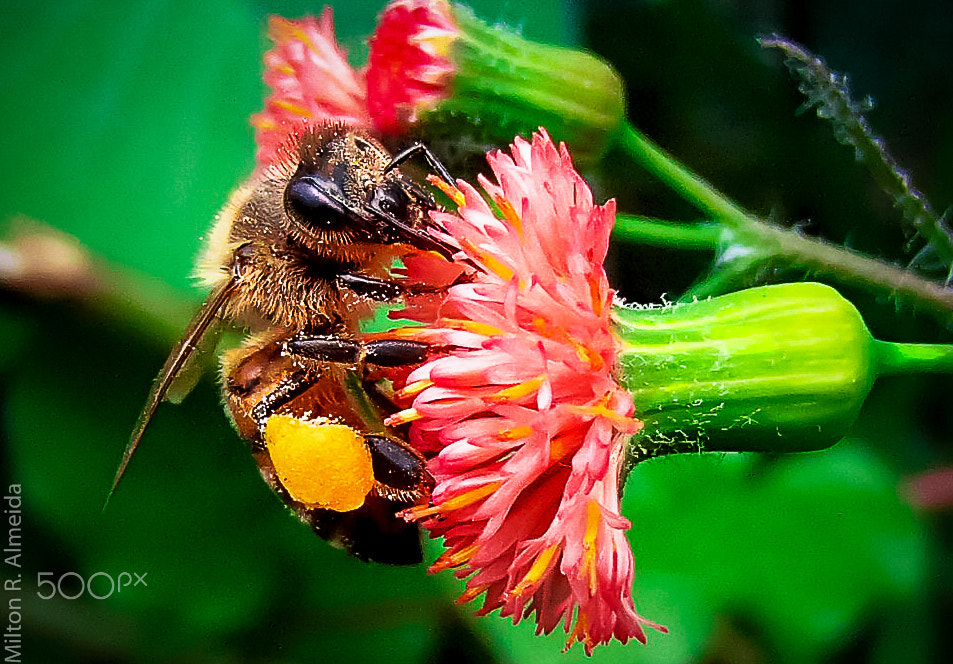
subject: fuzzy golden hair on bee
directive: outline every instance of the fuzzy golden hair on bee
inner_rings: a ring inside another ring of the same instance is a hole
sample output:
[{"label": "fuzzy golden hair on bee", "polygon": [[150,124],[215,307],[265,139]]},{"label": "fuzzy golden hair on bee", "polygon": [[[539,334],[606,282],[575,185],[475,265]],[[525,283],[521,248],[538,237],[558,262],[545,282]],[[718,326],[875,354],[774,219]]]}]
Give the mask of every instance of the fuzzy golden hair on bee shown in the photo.
[{"label": "fuzzy golden hair on bee", "polygon": [[[245,279],[223,313],[225,318],[242,318],[251,310],[278,326],[301,330],[327,322],[347,308],[349,321],[357,317],[350,312],[369,313],[367,300],[349,290],[337,288],[335,280],[341,272],[358,270],[375,280],[389,278],[389,266],[408,248],[393,242],[382,242],[364,205],[384,178],[384,170],[391,158],[381,145],[370,137],[337,123],[321,125],[291,134],[281,150],[281,158],[256,175],[230,198],[218,217],[200,263],[200,277],[212,287],[227,279],[235,251],[245,246],[247,270]],[[297,178],[302,182],[300,197],[312,197],[299,205],[293,190]],[[387,180],[401,185],[400,175],[396,171],[386,175]],[[327,217],[311,218],[312,208],[318,208]],[[413,223],[424,213],[412,207]],[[326,210],[313,203],[315,197]]]},{"label": "fuzzy golden hair on bee", "polygon": [[258,178],[252,178],[244,183],[232,193],[223,208],[215,215],[212,228],[205,239],[205,245],[196,262],[195,275],[206,288],[212,289],[220,286],[231,278],[232,274],[228,267],[234,249],[229,242],[232,225],[242,206],[257,186]]}]

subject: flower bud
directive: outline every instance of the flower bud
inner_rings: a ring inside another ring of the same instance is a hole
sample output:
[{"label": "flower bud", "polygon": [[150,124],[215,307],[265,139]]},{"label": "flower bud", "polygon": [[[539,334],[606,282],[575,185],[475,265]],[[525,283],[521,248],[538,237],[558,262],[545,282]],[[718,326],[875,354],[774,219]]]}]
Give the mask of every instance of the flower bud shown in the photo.
[{"label": "flower bud", "polygon": [[578,163],[599,156],[623,121],[625,109],[623,84],[611,66],[589,52],[531,42],[503,28],[487,25],[465,7],[440,0],[397,0],[387,6],[371,39],[369,63],[366,73],[369,109],[377,128],[395,134],[416,125],[431,143],[452,137],[457,145],[464,139],[478,148],[509,143],[515,134],[527,135],[544,125],[555,140],[568,142]]},{"label": "flower bud", "polygon": [[825,449],[839,440],[853,424],[877,374],[875,344],[856,308],[833,289],[819,283],[795,283],[755,288],[707,300],[652,309],[616,308],[617,330],[624,344],[619,363],[622,384],[631,391],[644,430],[634,442],[650,449],[684,449],[686,443],[702,450],[794,452]]}]

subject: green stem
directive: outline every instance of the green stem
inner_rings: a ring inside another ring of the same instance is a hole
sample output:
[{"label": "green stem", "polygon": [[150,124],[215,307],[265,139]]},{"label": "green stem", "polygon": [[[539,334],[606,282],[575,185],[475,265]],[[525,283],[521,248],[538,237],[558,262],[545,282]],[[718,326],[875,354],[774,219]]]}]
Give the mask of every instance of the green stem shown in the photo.
[{"label": "green stem", "polygon": [[734,243],[751,248],[766,260],[779,259],[814,273],[828,275],[843,283],[851,284],[909,301],[915,306],[929,312],[946,325],[953,322],[953,290],[881,261],[857,254],[824,241],[806,237],[793,230],[780,227],[748,214],[704,180],[679,163],[627,122],[619,134],[622,146],[632,158],[698,208],[710,214],[728,229],[730,236],[721,238],[725,244]]},{"label": "green stem", "polygon": [[144,336],[154,338],[162,348],[171,345],[180,336],[191,316],[198,308],[201,301],[197,298],[190,298],[157,279],[134,272],[123,266],[96,263],[95,268],[95,287],[88,297],[79,299],[83,304],[106,319],[112,319]]},{"label": "green stem", "polygon": [[874,353],[879,375],[889,375],[919,373],[953,373],[953,345],[897,343],[879,341],[875,341]]},{"label": "green stem", "polygon": [[716,250],[723,231],[721,225],[713,222],[689,223],[677,223],[637,216],[619,214],[613,232],[616,238],[623,241],[683,249]]},{"label": "green stem", "polygon": [[756,252],[751,252],[727,262],[720,264],[717,270],[713,270],[702,280],[694,284],[680,295],[676,301],[685,303],[716,296],[757,284],[757,272],[764,266],[764,257]]},{"label": "green stem", "polygon": [[751,220],[748,214],[703,179],[690,171],[642,134],[627,121],[619,133],[620,144],[626,152],[648,170],[702,210],[711,214],[720,221],[734,227],[745,227]]},{"label": "green stem", "polygon": [[68,301],[76,303],[115,325],[122,326],[158,343],[162,348],[168,348],[178,337],[198,305],[198,301],[191,299],[159,280],[104,261],[93,255],[73,238],[40,222],[22,219],[0,235],[0,251],[6,258],[4,266],[0,266],[0,288],[19,291],[37,300]]},{"label": "green stem", "polygon": [[805,237],[796,232],[763,222],[754,220],[736,237],[739,243],[754,247],[762,255],[779,258],[814,273],[828,275],[843,283],[855,285],[888,294],[900,300],[908,300],[920,309],[927,311],[946,324],[953,322],[953,290],[945,288],[940,284],[918,277],[911,272],[872,258],[867,257],[818,239]]}]

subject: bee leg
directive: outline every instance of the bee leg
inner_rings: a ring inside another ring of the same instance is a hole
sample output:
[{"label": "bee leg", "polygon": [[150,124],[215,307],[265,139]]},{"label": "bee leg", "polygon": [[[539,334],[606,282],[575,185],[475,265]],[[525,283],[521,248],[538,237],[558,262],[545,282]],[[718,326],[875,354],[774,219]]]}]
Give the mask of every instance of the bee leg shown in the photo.
[{"label": "bee leg", "polygon": [[381,339],[363,343],[364,351],[363,362],[385,367],[396,367],[416,364],[426,359],[430,349],[430,344],[416,341],[401,339]]},{"label": "bee leg", "polygon": [[390,162],[384,169],[385,174],[418,153],[422,153],[429,166],[438,174],[443,181],[452,186],[455,186],[455,181],[446,168],[427,145],[418,142],[405,149],[393,156]]},{"label": "bee leg", "polygon": [[250,411],[250,415],[258,427],[259,436],[252,443],[254,451],[263,451],[264,447],[262,433],[269,418],[277,412],[280,408],[305,392],[314,385],[314,379],[308,376],[306,372],[300,371],[289,374],[272,390],[267,393]]},{"label": "bee leg", "polygon": [[333,336],[314,335],[316,336],[297,336],[287,341],[284,346],[290,354],[311,359],[353,365],[367,363],[385,367],[399,367],[418,363],[426,359],[430,348],[429,344],[410,340],[396,339],[384,339],[365,342]]},{"label": "bee leg", "polygon": [[425,459],[413,448],[392,438],[380,435],[365,434],[364,439],[370,452],[375,480],[375,492],[382,497],[395,502],[414,504],[433,489],[434,481],[431,475],[427,472]]},{"label": "bee leg", "polygon": [[336,276],[337,283],[360,295],[370,298],[376,301],[389,302],[397,300],[405,291],[404,287],[396,282],[384,280],[353,273],[342,273]]},{"label": "bee leg", "polygon": [[405,284],[375,278],[353,273],[341,273],[336,278],[337,283],[360,295],[368,297],[376,301],[387,302],[394,302],[404,295],[417,295],[437,292],[442,289],[412,284]]}]

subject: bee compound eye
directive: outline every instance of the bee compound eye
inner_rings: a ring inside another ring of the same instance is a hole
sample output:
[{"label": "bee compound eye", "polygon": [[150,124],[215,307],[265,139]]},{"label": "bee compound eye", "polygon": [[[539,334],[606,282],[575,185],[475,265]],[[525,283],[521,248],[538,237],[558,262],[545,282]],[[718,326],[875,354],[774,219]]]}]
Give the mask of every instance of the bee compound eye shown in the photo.
[{"label": "bee compound eye", "polygon": [[295,175],[289,183],[286,190],[286,206],[293,217],[299,220],[305,225],[318,230],[339,230],[347,224],[348,216],[343,202],[344,194],[335,182],[317,175]]},{"label": "bee compound eye", "polygon": [[401,186],[395,183],[378,186],[371,192],[371,206],[383,212],[403,220],[407,215],[410,202],[407,194]]}]

